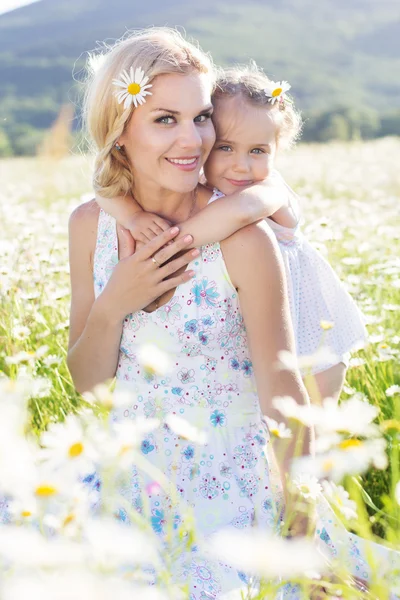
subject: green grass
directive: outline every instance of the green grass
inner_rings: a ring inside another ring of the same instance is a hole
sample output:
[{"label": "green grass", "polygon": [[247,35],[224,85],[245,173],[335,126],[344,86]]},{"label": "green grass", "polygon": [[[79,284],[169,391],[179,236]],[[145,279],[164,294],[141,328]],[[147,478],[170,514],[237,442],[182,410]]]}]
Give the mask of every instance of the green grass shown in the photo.
[{"label": "green grass", "polygon": [[[372,343],[355,356],[348,372],[343,399],[358,391],[381,410],[378,421],[385,429],[390,449],[398,448],[400,412],[399,395],[388,397],[385,390],[400,383],[400,260],[399,209],[400,179],[396,157],[400,150],[400,139],[389,138],[367,143],[316,145],[302,145],[289,154],[280,157],[278,166],[289,183],[303,196],[304,231],[309,238],[326,256],[368,317],[368,328]],[[59,162],[40,159],[9,159],[0,161],[0,265],[0,370],[12,377],[24,371],[49,381],[52,387],[31,401],[32,427],[37,434],[50,423],[81,407],[81,398],[74,390],[65,362],[68,336],[69,290],[67,226],[69,214],[90,191],[90,161],[84,157],[70,157]],[[398,467],[393,464],[384,472],[371,470],[363,479],[363,486],[372,503],[383,509],[393,481],[398,479]],[[375,519],[374,531],[384,537],[387,526],[384,514]],[[33,354],[18,364],[10,364],[6,357],[14,357],[23,351]],[[35,358],[34,354],[44,345],[49,347],[42,357]],[[49,355],[55,355],[61,363],[49,365]],[[390,420],[397,420],[397,429],[386,424]]]}]

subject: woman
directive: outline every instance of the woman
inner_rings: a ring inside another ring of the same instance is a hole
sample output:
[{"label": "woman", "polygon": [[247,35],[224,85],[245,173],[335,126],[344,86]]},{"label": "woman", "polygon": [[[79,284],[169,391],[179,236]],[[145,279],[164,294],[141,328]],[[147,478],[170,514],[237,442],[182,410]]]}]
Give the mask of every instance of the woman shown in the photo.
[{"label": "woman", "polygon": [[[220,244],[187,251],[192,238],[172,242],[178,231],[164,232],[130,256],[118,261],[119,240],[114,221],[92,201],[77,208],[70,219],[70,258],[72,291],[71,322],[68,364],[77,389],[82,392],[113,376],[129,382],[136,395],[135,404],[124,412],[125,417],[175,414],[208,430],[208,444],[198,451],[167,427],[160,428],[149,437],[143,447],[146,457],[173,479],[182,500],[193,508],[198,528],[206,537],[224,526],[247,527],[255,523],[272,531],[279,513],[279,484],[273,477],[268,459],[269,435],[261,414],[280,419],[271,402],[274,396],[290,395],[303,404],[308,400],[299,372],[275,370],[277,352],[294,348],[282,262],[273,233],[263,224],[245,227]],[[173,31],[161,28],[143,31],[112,48],[88,88],[86,115],[89,132],[97,147],[94,183],[99,195],[111,197],[130,191],[143,209],[160,215],[172,223],[182,222],[203,208],[211,199],[212,193],[198,184],[199,174],[216,138],[211,120],[213,71],[209,58]],[[177,577],[184,582],[191,578],[191,599],[213,598],[243,585],[244,575],[194,554],[177,564]],[[155,343],[168,355],[172,367],[167,377],[150,376],[137,360],[138,349],[145,343]],[[163,514],[179,521],[168,498],[150,489],[148,493],[141,488],[131,495],[138,506],[140,494],[147,493],[155,530],[163,535]],[[305,437],[303,452],[308,453],[309,437]],[[290,460],[295,440],[285,458]],[[286,473],[288,463],[281,466]]]}]

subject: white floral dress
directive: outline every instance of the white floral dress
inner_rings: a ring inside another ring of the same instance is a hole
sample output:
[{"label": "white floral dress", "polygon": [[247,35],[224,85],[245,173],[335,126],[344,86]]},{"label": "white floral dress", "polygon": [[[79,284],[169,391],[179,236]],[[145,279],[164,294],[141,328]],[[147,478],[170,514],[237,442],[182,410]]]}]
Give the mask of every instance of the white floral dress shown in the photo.
[{"label": "white floral dress", "polygon": [[[179,437],[165,424],[147,436],[141,447],[143,454],[175,483],[180,499],[193,509],[198,531],[205,537],[224,527],[243,529],[254,525],[272,531],[279,527],[282,504],[280,480],[270,449],[270,435],[261,414],[243,320],[239,307],[238,294],[229,277],[219,243],[201,247],[201,255],[188,265],[197,273],[193,279],[177,287],[174,296],[163,306],[151,313],[140,311],[126,316],[122,331],[116,381],[129,382],[136,398],[129,408],[114,414],[114,419],[131,419],[137,416],[164,418],[167,414],[172,413],[207,431],[208,441],[205,446],[198,446]],[[244,586],[250,580],[246,574],[193,552],[189,560],[179,565],[179,578],[190,583],[190,600],[205,600]],[[118,261],[118,251],[115,219],[100,210],[97,242],[94,259],[94,284],[96,297],[101,293]],[[180,523],[181,515],[174,512],[171,499],[148,485],[140,485],[137,473],[133,473],[132,488],[127,493],[138,510],[142,510],[144,494],[149,500],[153,529],[162,536],[167,528],[166,521],[173,516],[175,525]],[[164,377],[151,376],[138,362],[138,351],[145,344],[155,344],[169,356],[173,369]]]},{"label": "white floral dress", "polygon": [[[283,258],[287,279],[289,300],[296,344],[297,356],[302,357],[313,355],[322,345],[328,347],[336,358],[328,359],[313,365],[309,371],[314,374],[323,371],[340,362],[344,362],[348,366],[350,352],[366,344],[367,334],[364,323],[364,317],[354,301],[330,265],[302,233],[300,225],[300,213],[295,194],[282,178],[278,172],[274,170],[274,176],[280,178],[290,193],[289,200],[298,219],[298,224],[294,228],[284,227],[267,217],[266,221],[276,235]],[[321,327],[321,321],[333,322],[333,327],[325,332]]]}]

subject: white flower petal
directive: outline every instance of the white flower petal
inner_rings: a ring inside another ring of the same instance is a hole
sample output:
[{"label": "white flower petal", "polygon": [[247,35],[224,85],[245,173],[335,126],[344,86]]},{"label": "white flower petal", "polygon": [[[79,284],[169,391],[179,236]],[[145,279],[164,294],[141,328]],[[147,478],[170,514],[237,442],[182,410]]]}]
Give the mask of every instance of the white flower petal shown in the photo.
[{"label": "white flower petal", "polygon": [[125,82],[118,80],[114,79],[116,80],[113,80],[113,84],[116,86],[126,89],[128,84]]},{"label": "white flower petal", "polygon": [[144,71],[140,68],[142,67],[138,67],[135,72],[135,77],[134,81],[140,85],[141,85],[144,75]]},{"label": "white flower petal", "polygon": [[134,100],[134,97],[129,94],[128,93],[124,103],[124,109],[128,109],[131,105],[133,100]]}]

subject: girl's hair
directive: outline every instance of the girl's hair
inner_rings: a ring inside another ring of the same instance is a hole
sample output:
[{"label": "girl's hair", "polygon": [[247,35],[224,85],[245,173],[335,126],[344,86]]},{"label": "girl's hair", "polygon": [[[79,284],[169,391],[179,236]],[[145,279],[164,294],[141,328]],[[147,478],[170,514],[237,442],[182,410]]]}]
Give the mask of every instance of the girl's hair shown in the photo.
[{"label": "girl's hair", "polygon": [[254,61],[250,61],[249,65],[243,66],[239,66],[219,71],[217,78],[216,85],[213,95],[213,99],[240,96],[250,103],[256,106],[265,106],[273,113],[278,127],[277,142],[280,147],[290,148],[300,136],[303,124],[300,113],[295,108],[292,99],[286,100],[282,106],[277,101],[273,105],[269,102],[264,90],[271,81],[265,74],[262,69],[258,67]]},{"label": "girl's hair", "polygon": [[210,86],[213,87],[215,79],[213,64],[211,58],[198,47],[186,40],[177,30],[165,27],[143,29],[128,34],[128,37],[117,42],[112,47],[108,47],[105,54],[89,54],[88,67],[89,74],[84,101],[83,120],[95,154],[93,185],[96,192],[105,197],[111,198],[121,194],[127,194],[132,188],[133,182],[132,171],[125,153],[117,150],[115,144],[130,120],[134,108],[124,109],[115,96],[115,91],[119,91],[111,81],[120,78],[121,71],[141,67],[151,82],[157,75],[174,74],[206,73],[210,75]]}]

